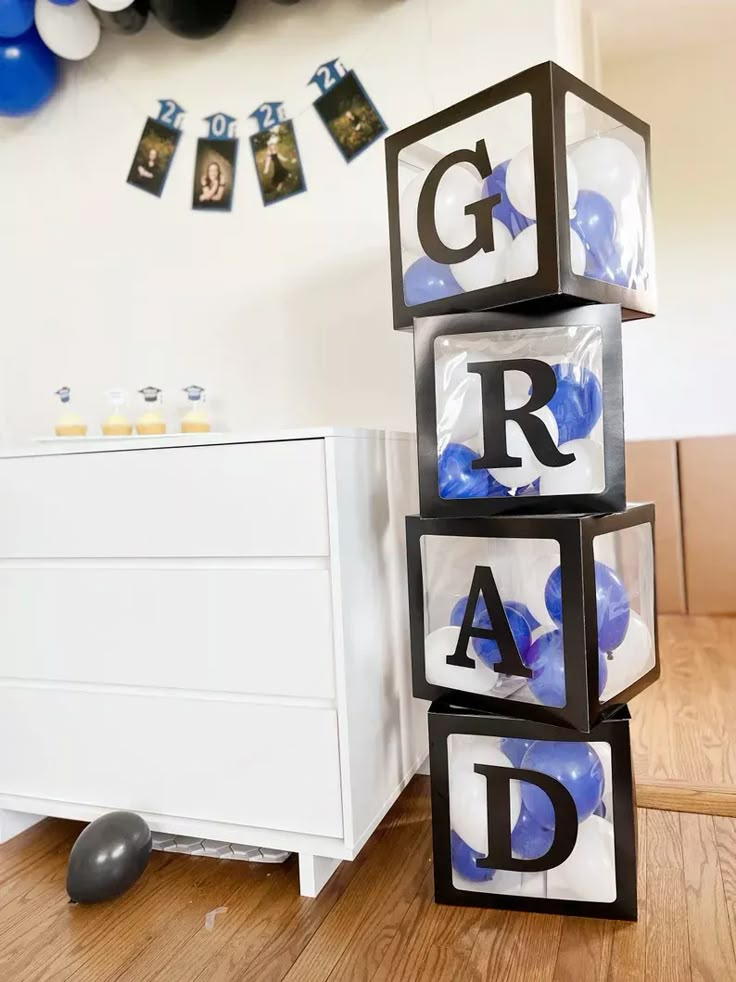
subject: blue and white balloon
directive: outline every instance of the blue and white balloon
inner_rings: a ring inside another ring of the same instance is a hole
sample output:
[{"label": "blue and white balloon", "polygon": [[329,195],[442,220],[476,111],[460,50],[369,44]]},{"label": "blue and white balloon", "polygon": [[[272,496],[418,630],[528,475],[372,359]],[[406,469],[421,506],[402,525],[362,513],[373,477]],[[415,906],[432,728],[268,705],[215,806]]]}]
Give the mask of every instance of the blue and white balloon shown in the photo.
[{"label": "blue and white balloon", "polygon": [[35,11],[35,20],[38,31],[45,44],[58,56],[70,60],[80,60],[86,58],[93,53],[99,43],[101,30],[100,23],[86,0],[78,0],[70,5],[61,5],[50,0],[36,0]]},{"label": "blue and white balloon", "polygon": [[462,288],[455,279],[449,266],[438,263],[423,255],[411,264],[404,275],[404,298],[407,306],[413,306],[454,296],[463,292]]}]

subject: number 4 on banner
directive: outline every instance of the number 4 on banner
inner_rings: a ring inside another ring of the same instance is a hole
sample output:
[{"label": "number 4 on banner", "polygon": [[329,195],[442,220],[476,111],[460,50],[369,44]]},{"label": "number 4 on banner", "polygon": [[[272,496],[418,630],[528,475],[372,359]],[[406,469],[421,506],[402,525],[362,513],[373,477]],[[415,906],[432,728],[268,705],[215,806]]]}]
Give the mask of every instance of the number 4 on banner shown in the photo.
[{"label": "number 4 on banner", "polygon": [[235,137],[237,119],[221,112],[208,116],[204,120],[208,125],[208,136],[198,138],[193,187],[192,208],[196,210],[217,211],[227,211],[231,210],[235,179],[238,141]]},{"label": "number 4 on banner", "polygon": [[249,138],[264,205],[270,205],[306,190],[306,185],[301,164],[293,121],[287,118],[283,102],[263,102],[251,115],[258,125],[258,131]]},{"label": "number 4 on banner", "polygon": [[371,145],[387,131],[387,126],[353,70],[346,71],[339,58],[319,65],[309,82],[319,86],[320,94],[314,102],[315,109],[347,162],[351,161]]},{"label": "number 4 on banner", "polygon": [[180,129],[185,110],[173,99],[158,100],[159,110],[157,118],[147,117],[127,179],[128,183],[137,188],[157,197],[161,196],[181,134]]}]

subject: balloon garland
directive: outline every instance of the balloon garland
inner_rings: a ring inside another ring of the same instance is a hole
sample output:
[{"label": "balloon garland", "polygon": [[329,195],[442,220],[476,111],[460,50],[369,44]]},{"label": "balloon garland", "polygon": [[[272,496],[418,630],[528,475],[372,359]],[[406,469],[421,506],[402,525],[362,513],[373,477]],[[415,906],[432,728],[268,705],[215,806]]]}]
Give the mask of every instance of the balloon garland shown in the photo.
[{"label": "balloon garland", "polygon": [[[220,30],[230,21],[238,0],[102,0],[0,0],[0,116],[22,116],[34,113],[48,101],[58,86],[60,75],[58,59],[76,61],[88,58],[98,46],[102,28],[124,34],[135,34],[145,26],[150,10],[166,29],[182,37],[193,39],[207,38]],[[274,0],[279,3],[295,3],[299,0]]]}]

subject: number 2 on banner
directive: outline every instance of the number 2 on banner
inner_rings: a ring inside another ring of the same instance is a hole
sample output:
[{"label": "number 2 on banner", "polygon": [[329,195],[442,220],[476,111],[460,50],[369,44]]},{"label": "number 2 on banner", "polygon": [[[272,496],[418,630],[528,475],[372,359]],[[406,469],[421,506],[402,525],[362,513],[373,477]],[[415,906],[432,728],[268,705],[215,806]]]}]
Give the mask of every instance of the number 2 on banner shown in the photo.
[{"label": "number 2 on banner", "polygon": [[157,119],[159,122],[172,128],[179,128],[184,114],[184,109],[173,100],[168,99],[166,100],[159,100],[160,107]]}]

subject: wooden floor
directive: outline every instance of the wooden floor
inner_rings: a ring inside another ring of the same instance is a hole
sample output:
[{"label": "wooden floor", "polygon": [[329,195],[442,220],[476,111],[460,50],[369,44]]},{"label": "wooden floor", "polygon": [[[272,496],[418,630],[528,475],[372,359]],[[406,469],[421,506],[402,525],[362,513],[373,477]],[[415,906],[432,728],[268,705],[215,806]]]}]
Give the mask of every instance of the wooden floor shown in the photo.
[{"label": "wooden floor", "polygon": [[736,816],[736,618],[670,616],[659,618],[659,639],[662,674],[659,682],[638,696],[631,703],[635,765],[639,803],[647,806],[689,810]]},{"label": "wooden floor", "polygon": [[[66,857],[79,825],[50,819],[0,848],[0,978],[6,982],[232,982],[419,982],[543,982],[610,982],[704,980],[719,982],[736,979],[736,819],[639,810],[640,920],[638,924],[445,907],[433,904],[432,892],[428,778],[415,779],[354,864],[343,864],[317,900],[299,898],[295,862],[276,867],[155,853],[143,878],[126,896],[108,904],[87,908],[68,905],[64,889]],[[219,907],[228,908],[216,916],[211,931],[204,925],[207,912]]]},{"label": "wooden floor", "polygon": [[[64,886],[67,855],[81,825],[50,819],[0,848],[0,982],[309,982],[495,982],[631,982],[736,981],[736,818],[662,810],[639,810],[639,924],[439,907],[433,903],[428,778],[415,779],[353,865],[344,863],[316,901],[299,898],[296,863],[268,866],[155,853],[141,883],[115,903],[88,908],[67,905]],[[736,619],[661,618],[662,681],[632,702],[639,801],[672,808],[728,811],[736,796]],[[211,930],[205,926],[206,914],[222,906]]]}]

